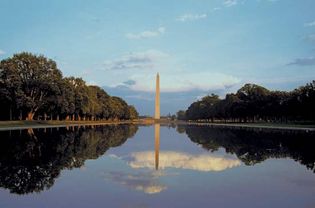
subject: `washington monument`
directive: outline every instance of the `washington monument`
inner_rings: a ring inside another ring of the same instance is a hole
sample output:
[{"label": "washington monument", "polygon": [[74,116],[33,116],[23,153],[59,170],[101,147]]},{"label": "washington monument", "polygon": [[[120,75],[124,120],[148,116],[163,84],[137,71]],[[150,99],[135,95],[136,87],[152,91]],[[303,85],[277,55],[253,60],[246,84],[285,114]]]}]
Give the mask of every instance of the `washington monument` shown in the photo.
[{"label": "washington monument", "polygon": [[156,88],[155,103],[155,114],[154,118],[156,119],[160,119],[160,86],[159,73],[157,73],[156,78]]}]

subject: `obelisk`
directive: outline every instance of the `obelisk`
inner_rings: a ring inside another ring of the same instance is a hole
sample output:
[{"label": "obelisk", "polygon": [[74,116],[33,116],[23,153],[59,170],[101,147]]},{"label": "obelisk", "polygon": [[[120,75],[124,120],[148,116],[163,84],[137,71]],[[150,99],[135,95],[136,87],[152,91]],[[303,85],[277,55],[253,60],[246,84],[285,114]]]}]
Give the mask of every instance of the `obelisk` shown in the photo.
[{"label": "obelisk", "polygon": [[159,73],[157,73],[156,80],[156,88],[155,103],[155,114],[154,118],[156,119],[160,119],[160,86]]}]

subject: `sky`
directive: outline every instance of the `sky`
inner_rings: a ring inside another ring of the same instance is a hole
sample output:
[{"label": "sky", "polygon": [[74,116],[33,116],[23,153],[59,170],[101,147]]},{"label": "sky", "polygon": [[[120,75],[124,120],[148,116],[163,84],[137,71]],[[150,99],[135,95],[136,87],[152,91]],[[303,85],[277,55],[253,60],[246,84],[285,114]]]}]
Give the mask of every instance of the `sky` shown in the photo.
[{"label": "sky", "polygon": [[128,103],[134,105],[141,115],[154,115],[154,94],[156,73],[159,72],[161,83],[161,113],[165,115],[186,108],[193,102],[210,93],[219,94],[223,99],[226,93],[234,92],[247,82],[261,85],[271,90],[292,90],[315,79],[315,0],[163,0],[99,0],[95,1],[75,0],[56,0],[52,1],[42,0],[0,0],[0,60],[23,51],[41,54],[56,61],[64,76],[82,77],[88,84],[102,86],[110,95],[123,97]]}]

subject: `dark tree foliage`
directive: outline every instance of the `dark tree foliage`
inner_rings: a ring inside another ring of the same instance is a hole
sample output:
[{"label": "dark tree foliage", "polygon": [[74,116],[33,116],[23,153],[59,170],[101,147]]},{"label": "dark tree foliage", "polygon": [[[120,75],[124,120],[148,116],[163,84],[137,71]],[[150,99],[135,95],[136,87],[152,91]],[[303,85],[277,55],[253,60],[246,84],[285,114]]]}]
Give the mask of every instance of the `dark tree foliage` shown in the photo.
[{"label": "dark tree foliage", "polygon": [[315,81],[312,82],[296,89],[290,92],[280,91],[271,91],[258,85],[252,84],[246,84],[234,94],[234,93],[226,95],[225,99],[221,99],[216,95],[205,96],[200,100],[192,103],[186,111],[179,111],[177,114],[178,119],[183,120],[210,120],[213,122],[214,120],[234,122],[253,122],[260,121],[275,122],[302,121],[315,122],[315,113],[314,109],[315,103]]},{"label": "dark tree foliage", "polygon": [[127,139],[135,135],[138,129],[136,125],[107,125],[109,126],[83,127],[70,127],[70,129],[63,128],[57,129],[32,129],[20,131],[4,132],[0,132],[0,187],[9,189],[11,193],[21,194],[25,194],[42,191],[51,188],[63,169],[70,169],[82,167],[87,159],[95,159],[104,154],[109,148],[122,145]]},{"label": "dark tree foliage", "polygon": [[43,56],[37,56],[24,52],[19,54],[15,54],[12,58],[5,59],[0,62],[0,78],[1,88],[0,90],[1,96],[4,101],[3,105],[11,110],[19,110],[23,112],[23,114],[27,116],[27,119],[32,120],[34,116],[34,114],[48,102],[48,98],[56,96],[60,91],[59,87],[62,75],[59,69],[57,69],[56,63],[52,60],[48,59]]},{"label": "dark tree foliage", "polygon": [[181,110],[177,112],[176,115],[177,119],[180,120],[186,120],[186,111]]},{"label": "dark tree foliage", "polygon": [[68,77],[63,78],[61,72],[54,61],[43,56],[39,56],[29,53],[23,52],[15,55],[10,58],[5,59],[0,62],[0,119],[3,120],[25,119],[29,120],[38,119],[48,119],[85,120],[90,120],[111,119],[115,120],[128,119],[134,119],[138,117],[138,113],[134,107],[129,105],[121,98],[109,96],[105,91],[97,86],[88,86],[82,78]]}]

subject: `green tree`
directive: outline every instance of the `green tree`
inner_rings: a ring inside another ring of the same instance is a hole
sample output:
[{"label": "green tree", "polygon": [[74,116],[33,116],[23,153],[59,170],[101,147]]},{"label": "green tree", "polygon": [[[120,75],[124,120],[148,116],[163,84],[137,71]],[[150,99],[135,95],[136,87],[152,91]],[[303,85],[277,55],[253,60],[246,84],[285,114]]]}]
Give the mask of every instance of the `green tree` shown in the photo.
[{"label": "green tree", "polygon": [[190,105],[186,112],[186,115],[187,119],[193,119],[191,120],[200,119],[211,119],[213,122],[215,115],[216,117],[216,105],[220,100],[218,95],[212,94],[202,98],[200,101],[195,102]]},{"label": "green tree", "polygon": [[186,111],[182,110],[181,110],[177,112],[176,115],[178,120],[186,120]]},{"label": "green tree", "polygon": [[23,53],[16,54],[11,58],[0,61],[1,77],[1,84],[7,89],[2,91],[9,96],[15,104],[16,108],[25,112],[28,120],[32,120],[36,112],[47,103],[49,97],[54,96],[60,92],[59,85],[62,78],[61,72],[54,61],[41,55],[34,55],[30,53],[22,52]]},{"label": "green tree", "polygon": [[253,84],[246,84],[238,90],[236,94],[227,94],[225,99],[221,100],[215,95],[205,96],[200,100],[192,103],[188,108],[186,112],[186,118],[191,120],[208,119],[214,120],[214,118],[227,121],[227,120],[231,121],[246,122],[250,121],[254,122],[262,120],[269,122],[286,122],[290,121],[297,122],[315,122],[315,114],[313,109],[315,105],[315,81],[312,82],[298,88],[290,92],[280,91],[271,91],[261,86]]},{"label": "green tree", "polygon": [[70,78],[65,78],[65,79],[74,90],[74,115],[72,115],[72,120],[77,119],[77,120],[81,120],[81,117],[85,116],[90,112],[89,101],[89,91],[88,87],[85,82],[82,78],[68,77]]},{"label": "green tree", "polygon": [[130,105],[128,107],[128,118],[126,119],[132,119],[130,120],[134,119],[137,119],[138,117],[139,116],[137,111],[134,106]]}]

